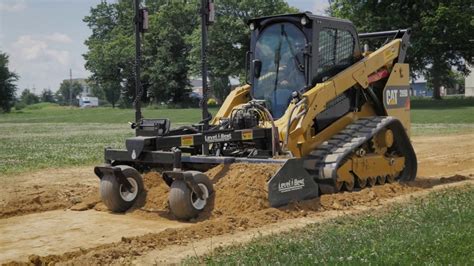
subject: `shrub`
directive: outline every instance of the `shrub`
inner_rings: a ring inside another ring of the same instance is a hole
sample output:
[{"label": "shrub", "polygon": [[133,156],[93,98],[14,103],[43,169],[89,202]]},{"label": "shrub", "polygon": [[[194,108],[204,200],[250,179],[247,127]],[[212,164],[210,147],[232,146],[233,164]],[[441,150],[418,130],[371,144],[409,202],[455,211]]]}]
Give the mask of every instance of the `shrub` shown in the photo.
[{"label": "shrub", "polygon": [[22,102],[17,102],[14,107],[15,107],[15,110],[18,110],[16,111],[24,109],[26,106],[26,104]]}]

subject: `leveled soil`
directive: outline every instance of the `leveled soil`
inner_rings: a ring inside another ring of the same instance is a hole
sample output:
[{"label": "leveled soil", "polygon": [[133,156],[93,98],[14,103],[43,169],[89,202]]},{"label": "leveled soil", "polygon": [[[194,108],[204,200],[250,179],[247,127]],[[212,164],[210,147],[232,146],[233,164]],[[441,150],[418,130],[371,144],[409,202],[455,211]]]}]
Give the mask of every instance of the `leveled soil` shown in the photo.
[{"label": "leveled soil", "polygon": [[[63,204],[50,209],[71,207],[75,210],[88,210],[83,212],[71,211],[57,211],[18,216],[0,220],[0,262],[7,262],[12,260],[37,263],[60,262],[79,262],[88,264],[105,263],[126,263],[153,252],[174,245],[186,245],[214,236],[242,233],[255,228],[260,228],[269,224],[290,223],[296,218],[310,218],[340,211],[346,212],[360,209],[375,208],[394,198],[434,187],[441,187],[448,183],[464,181],[471,184],[474,171],[474,145],[472,141],[474,133],[454,136],[415,138],[415,147],[419,160],[419,176],[417,181],[404,184],[391,184],[369,188],[356,192],[325,195],[317,199],[291,204],[283,208],[269,208],[267,200],[266,181],[278,170],[278,165],[252,164],[236,164],[225,166],[221,165],[207,172],[214,184],[215,194],[211,197],[209,206],[198,218],[190,222],[176,221],[169,212],[167,204],[167,194],[168,188],[157,173],[150,173],[144,176],[144,181],[147,192],[146,197],[140,200],[134,208],[124,215],[111,214],[98,202],[97,189],[98,182],[89,169],[82,169],[82,182],[72,187],[66,183],[41,184],[46,191],[41,194],[54,197],[57,188],[58,194],[73,188],[73,197],[81,197],[81,202],[73,205],[70,196],[56,202]],[[27,182],[23,182],[16,201],[14,195],[2,196],[9,199],[6,206],[17,206],[16,211],[10,211],[2,217],[47,210],[30,208],[24,200],[31,199],[31,193],[35,191],[31,184],[40,183],[41,178],[34,181],[26,177]],[[67,173],[53,171],[53,175],[63,176]],[[433,149],[443,152],[442,156],[433,152]],[[68,181],[80,182],[77,178]],[[34,231],[30,228],[42,228]],[[80,192],[83,186],[86,191]]]},{"label": "leveled soil", "polygon": [[3,191],[0,195],[0,218],[4,218],[32,213],[42,212],[50,210],[65,209],[69,208],[80,203],[86,204],[86,201],[98,201],[98,191],[97,180],[90,172],[92,171],[90,167],[83,167],[72,169],[52,169],[46,170],[14,176],[0,177],[0,181],[3,185]]}]

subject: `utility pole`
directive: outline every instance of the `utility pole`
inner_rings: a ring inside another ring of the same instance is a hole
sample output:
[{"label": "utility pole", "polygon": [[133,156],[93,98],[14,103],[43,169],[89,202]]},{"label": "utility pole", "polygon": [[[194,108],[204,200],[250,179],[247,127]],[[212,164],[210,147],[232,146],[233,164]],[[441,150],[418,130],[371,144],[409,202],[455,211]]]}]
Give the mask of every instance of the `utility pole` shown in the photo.
[{"label": "utility pole", "polygon": [[69,103],[72,108],[72,96],[73,92],[72,81],[72,70],[70,67],[70,77],[69,92]]}]

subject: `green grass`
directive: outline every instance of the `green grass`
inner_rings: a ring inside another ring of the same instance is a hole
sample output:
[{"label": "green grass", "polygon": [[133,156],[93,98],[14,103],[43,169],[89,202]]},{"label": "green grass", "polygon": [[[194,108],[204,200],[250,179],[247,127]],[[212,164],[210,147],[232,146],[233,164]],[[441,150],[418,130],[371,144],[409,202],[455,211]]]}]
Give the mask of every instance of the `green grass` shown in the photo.
[{"label": "green grass", "polygon": [[248,244],[220,249],[202,258],[192,258],[186,262],[192,264],[201,263],[231,265],[308,265],[316,264],[367,265],[419,265],[423,264],[448,265],[474,265],[474,186],[470,185],[460,190],[455,189],[432,193],[428,198],[418,199],[413,202],[402,205],[396,205],[387,213],[378,213],[366,214],[361,217],[342,217],[324,224],[312,225],[300,230],[273,236],[258,238]]},{"label": "green grass", "polygon": [[468,98],[447,98],[442,100],[422,99],[415,99],[411,101],[412,115],[412,123],[433,124],[447,123],[448,124],[465,124],[474,123],[474,100],[473,96]]},{"label": "green grass", "polygon": [[[118,123],[125,123],[134,119],[134,109],[90,108],[84,109],[65,107],[47,103],[41,103],[35,105],[29,106],[22,110],[13,112],[9,114],[0,114],[0,123],[105,123],[109,124]],[[412,123],[419,124],[467,124],[474,123],[474,98],[448,98],[443,100],[437,101],[429,99],[415,99],[411,101],[412,111]],[[174,123],[190,123],[200,121],[201,115],[200,109],[163,109],[143,108],[143,116],[151,118],[168,118]],[[217,112],[217,108],[212,108],[209,110],[213,113]]]},{"label": "green grass", "polygon": [[4,175],[8,176],[17,173],[52,167],[78,166],[96,163],[101,163],[103,160],[103,151],[105,146],[118,147],[124,147],[124,139],[133,135],[134,132],[125,124],[110,124],[105,127],[101,124],[73,123],[0,123],[0,176]]},{"label": "green grass", "polygon": [[[22,110],[18,111],[14,111],[8,114],[0,114],[0,123],[89,123],[123,124],[134,120],[134,109],[104,108],[88,108],[82,109],[75,107],[67,107],[46,103],[42,103],[35,105],[29,106]],[[143,116],[149,118],[167,118],[174,123],[198,123],[201,119],[201,113],[200,109],[161,109],[143,108]],[[217,112],[217,108],[210,108],[211,113]]]}]

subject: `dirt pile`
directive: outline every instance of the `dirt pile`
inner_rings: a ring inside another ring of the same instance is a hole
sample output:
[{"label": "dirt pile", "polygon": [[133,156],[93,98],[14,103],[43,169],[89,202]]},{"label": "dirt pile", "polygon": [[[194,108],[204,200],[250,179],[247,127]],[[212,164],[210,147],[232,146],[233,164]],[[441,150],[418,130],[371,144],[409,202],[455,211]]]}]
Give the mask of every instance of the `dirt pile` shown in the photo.
[{"label": "dirt pile", "polygon": [[220,165],[210,170],[206,173],[214,183],[214,188],[215,192],[210,205],[211,217],[228,216],[237,216],[269,208],[268,199],[268,194],[266,182],[272,177],[281,166],[278,164],[246,164],[240,163],[229,165]]},{"label": "dirt pile", "polygon": [[143,179],[144,187],[145,191],[135,204],[127,213],[134,215],[140,216],[144,218],[148,218],[152,219],[157,216],[163,216],[168,218],[172,218],[169,213],[168,202],[169,187],[163,180],[160,174],[156,172],[150,172],[144,175],[143,174]]},{"label": "dirt pile", "polygon": [[[208,205],[204,211],[197,220],[200,221],[223,216],[238,216],[269,208],[267,197],[267,188],[266,183],[280,167],[280,165],[262,164],[240,164],[220,165],[211,169],[205,173],[211,180],[214,186],[214,193],[209,200]],[[160,174],[155,172],[150,172],[143,176],[145,192],[135,205],[128,213],[141,216],[145,218],[152,218],[157,215],[163,217],[174,219],[170,213],[168,205],[168,200],[169,188],[163,180]],[[100,203],[95,209],[102,209]]]},{"label": "dirt pile", "polygon": [[[223,231],[229,231],[229,228],[246,228],[246,221],[249,215],[253,220],[260,219],[262,223],[274,221],[284,218],[292,218],[305,216],[313,212],[325,210],[341,210],[353,206],[364,205],[377,206],[384,199],[413,192],[432,187],[436,185],[466,180],[468,177],[460,175],[435,179],[420,179],[413,182],[388,184],[365,189],[358,191],[324,195],[316,199],[292,203],[287,206],[277,209],[269,207],[268,199],[267,182],[277,171],[281,166],[277,164],[250,164],[239,163],[228,165],[220,165],[205,172],[213,183],[215,192],[211,197],[205,210],[199,217],[191,222],[204,222],[208,220],[224,219],[236,226],[231,226]],[[128,213],[150,219],[158,216],[173,219],[168,207],[168,198],[169,188],[164,182],[160,174],[155,172],[151,172],[144,175],[145,194]],[[94,209],[98,210],[104,210],[99,203]]]},{"label": "dirt pile", "polygon": [[[200,222],[212,219],[225,218],[235,219],[250,216],[254,219],[259,218],[269,221],[285,218],[300,217],[312,212],[323,210],[339,210],[351,206],[368,204],[373,205],[378,205],[381,199],[389,198],[399,195],[418,191],[438,184],[466,180],[463,176],[443,178],[436,180],[431,179],[412,182],[408,184],[398,183],[364,189],[359,191],[325,195],[313,200],[292,203],[287,206],[277,209],[269,207],[268,199],[267,182],[281,166],[276,164],[249,164],[239,163],[230,165],[220,165],[206,172],[213,183],[215,192],[211,198],[205,210],[194,222]],[[156,215],[174,218],[169,214],[168,201],[168,195],[169,189],[158,173],[149,173],[144,176],[144,183],[146,192],[143,198],[139,200],[134,209],[129,212],[151,218]]]},{"label": "dirt pile", "polygon": [[168,205],[168,196],[169,188],[162,178],[160,174],[156,172],[150,172],[143,177],[144,184],[146,191],[144,202],[138,201],[137,205],[144,209],[153,211],[154,210],[160,210],[167,209]]}]

